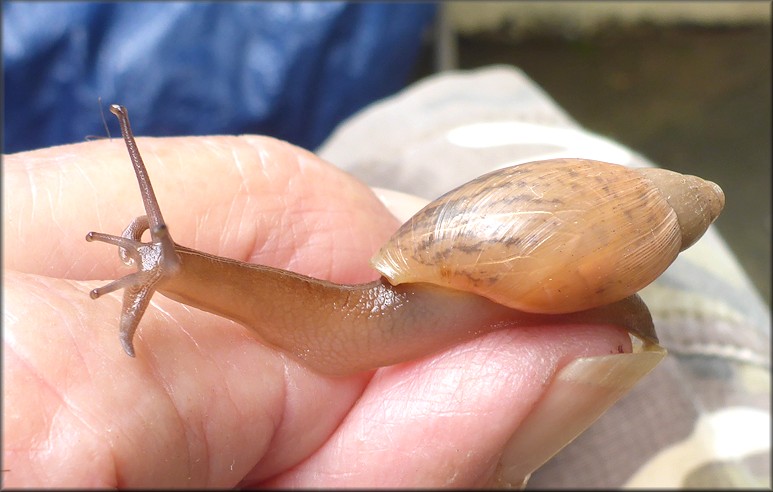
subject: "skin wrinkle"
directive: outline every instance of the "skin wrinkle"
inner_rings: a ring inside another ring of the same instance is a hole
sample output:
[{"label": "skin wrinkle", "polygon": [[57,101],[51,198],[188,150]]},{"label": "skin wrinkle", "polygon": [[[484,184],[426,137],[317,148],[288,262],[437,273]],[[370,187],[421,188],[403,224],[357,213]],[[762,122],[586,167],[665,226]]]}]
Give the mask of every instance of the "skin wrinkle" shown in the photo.
[{"label": "skin wrinkle", "polygon": [[[86,279],[95,267],[94,262],[85,248],[80,248],[74,252],[68,254],[72,256],[72,261],[66,263],[64,273],[55,275],[66,278],[79,278],[78,273],[82,267],[79,265],[86,264]],[[95,187],[93,182],[84,171],[81,165],[77,163],[76,167],[81,178],[87,183],[91,191],[87,195],[93,199],[96,192]],[[94,202],[92,205],[96,210],[98,224],[102,224],[102,213]],[[51,261],[50,265],[55,264]],[[15,237],[21,237],[19,234]]]},{"label": "skin wrinkle", "polygon": [[[496,364],[489,365],[489,361],[495,360],[491,351],[483,351],[484,359],[479,362],[481,351],[477,350],[476,344],[472,344],[463,348],[459,353],[469,353],[473,356],[471,360],[473,361],[465,370],[463,374],[459,371],[459,377],[456,381],[455,387],[451,388],[450,396],[448,400],[450,407],[462,407],[462,405],[452,405],[451,402],[464,402],[477,397],[474,391],[470,394],[475,385],[468,382],[477,380],[486,381],[485,374],[490,374],[501,371],[495,371]],[[446,411],[443,415],[455,416],[460,415],[474,415],[478,418],[486,420],[489,415],[495,413],[489,408],[479,409],[475,412]],[[462,384],[462,377],[463,376],[464,384]]]},{"label": "skin wrinkle", "polygon": [[[32,161],[23,161],[25,174],[29,184],[28,187],[30,191],[30,197],[31,201],[29,209],[30,210],[29,223],[36,223],[36,211],[39,205],[38,188],[35,184],[35,181],[33,177]],[[22,237],[23,231],[22,227],[25,222],[22,217],[19,217],[17,237]]]},{"label": "skin wrinkle", "polygon": [[[396,424],[390,414],[396,403],[401,409],[407,402],[405,398],[395,398],[391,399],[387,396],[386,401],[370,411],[363,421],[371,423],[370,428],[375,430],[379,437],[378,446],[366,446],[358,452],[358,456],[368,456],[360,463],[365,463],[369,460],[378,460],[383,459],[380,455],[386,450],[394,448],[400,450],[402,457],[399,461],[407,463],[422,462],[424,457],[428,455],[428,448],[435,449],[436,445],[434,440],[426,445],[421,444],[403,449],[400,447],[401,441],[392,437],[395,435],[399,436],[401,427],[423,421],[426,415],[437,415],[434,411],[417,413],[415,410],[416,403],[428,408],[434,404],[436,400],[429,400],[423,401],[419,398],[410,400],[414,409],[411,413],[409,420]],[[362,470],[357,469],[349,473],[330,474],[336,478],[346,477],[361,478]],[[365,428],[361,427],[356,432],[362,442],[373,442]],[[393,481],[394,477],[390,473],[389,477],[384,475],[383,480]],[[338,466],[338,470],[345,470],[346,466]],[[427,434],[433,434],[430,428]],[[398,414],[403,410],[397,410]]]},{"label": "skin wrinkle", "polygon": [[[26,293],[31,299],[31,305],[40,306],[41,311],[47,306],[53,312],[62,311],[62,307],[54,305],[54,301],[60,301],[68,313],[72,313],[82,327],[86,325],[84,321],[88,321],[79,310],[73,309],[66,296],[58,295],[60,293],[55,289],[53,289],[42,279],[47,278],[40,275],[30,274],[26,274],[26,278],[36,283],[42,291],[46,291],[46,297],[39,296],[37,289],[28,289]],[[80,358],[80,362],[85,364],[85,361],[80,351],[78,344],[79,339],[75,333],[73,325],[69,323],[65,325],[67,333]],[[71,286],[76,286],[80,284],[78,281],[64,281]]]},{"label": "skin wrinkle", "polygon": [[[268,165],[267,169],[275,171],[275,177],[280,177],[285,186],[283,192],[289,191],[289,180],[296,179],[303,175],[299,167],[299,161],[300,157],[298,153],[287,154],[289,148],[287,143],[277,139],[274,143],[279,152],[269,154],[269,158],[266,164]],[[256,143],[260,143],[262,140],[256,140]],[[279,159],[280,155],[284,159]]]},{"label": "skin wrinkle", "polygon": [[[188,472],[192,476],[194,471],[198,471],[200,475],[207,476],[207,485],[214,486],[212,470],[216,470],[217,468],[215,463],[216,455],[210,451],[217,446],[212,445],[211,436],[219,430],[213,428],[212,422],[205,418],[197,420],[195,428],[199,430],[197,434],[192,425],[185,425],[185,428],[191,430],[191,432],[186,432],[186,439],[188,446],[188,461],[189,465]],[[190,437],[191,433],[196,437],[200,444],[200,453],[196,454],[197,459],[191,457],[195,454],[191,451],[195,444]],[[208,403],[203,414],[205,416],[210,414],[210,410],[213,405],[213,401],[204,397]],[[218,397],[218,403],[233,403],[232,399],[225,397],[222,398]],[[197,465],[203,461],[205,470],[197,470]],[[221,377],[220,380],[227,380],[227,377]],[[222,369],[219,369],[218,373],[223,374]],[[190,424],[190,419],[186,419],[186,423]],[[216,363],[213,366],[218,367]]]},{"label": "skin wrinkle", "polygon": [[94,415],[86,412],[76,404],[73,400],[68,398],[60,393],[56,393],[62,397],[61,401],[62,405],[56,411],[51,421],[49,428],[49,436],[48,441],[52,443],[55,439],[55,422],[61,418],[60,414],[66,412],[90,432],[91,436],[98,442],[105,441],[111,449],[110,441],[104,437],[103,429],[98,426],[90,425],[89,419],[94,419]]},{"label": "skin wrinkle", "polygon": [[[307,391],[309,388],[307,384],[298,384],[304,380],[298,378],[297,370],[301,367],[296,360],[281,352],[277,354],[282,370],[282,384],[278,387],[281,391],[281,411],[272,419],[271,440],[260,450],[260,459],[255,460],[255,465],[241,483],[241,487],[260,486],[264,482],[294,466],[299,466],[319,449],[324,449],[338,434],[338,430],[346,420],[345,416],[350,411],[351,406],[335,410],[342,413],[342,418],[335,420],[333,426],[317,421],[303,423],[304,428],[300,446],[308,445],[302,440],[308,436],[313,436],[320,446],[308,449],[308,453],[300,456],[294,454],[293,450],[297,449],[299,438],[293,434],[293,426],[304,413],[298,406],[297,401],[308,397]],[[284,456],[276,460],[276,454],[267,454],[268,449],[275,449]],[[361,388],[367,386],[368,380],[360,376],[358,386]],[[289,455],[287,447],[288,431],[292,448]],[[350,405],[356,405],[356,398],[350,398]],[[316,401],[313,395],[310,400]],[[325,433],[320,434],[321,429]]]},{"label": "skin wrinkle", "polygon": [[[236,192],[233,197],[228,203],[226,207],[225,216],[223,220],[224,228],[227,232],[226,234],[220,234],[217,246],[219,251],[225,250],[225,244],[228,244],[232,237],[238,237],[243,225],[245,214],[236,212],[236,208],[237,202],[241,200],[240,196],[244,181],[242,180],[238,190]],[[228,225],[235,221],[235,225],[234,227]]]},{"label": "skin wrinkle", "polygon": [[[210,211],[209,209],[196,218],[193,233],[192,244],[198,244],[203,242],[203,232],[206,231],[205,224],[210,218]],[[171,232],[171,225],[170,230]]]},{"label": "skin wrinkle", "polygon": [[[216,436],[221,429],[210,429],[206,420],[196,420],[196,425],[192,427],[190,419],[186,417],[187,413],[183,411],[174,396],[176,384],[166,380],[161,379],[164,392],[169,398],[181,423],[186,443],[188,447],[188,457],[187,461],[188,473],[196,471],[198,478],[207,477],[210,486],[216,486],[211,470],[217,469],[214,462],[215,456],[209,451],[214,447],[211,442],[212,436]],[[219,411],[211,409],[230,401],[234,414],[244,414],[235,403],[233,398],[229,397],[230,391],[224,392],[218,392],[215,398],[204,396],[199,400],[207,402],[206,408],[200,413],[203,417]],[[217,360],[189,334],[182,323],[178,322],[175,329],[180,329],[188,334],[200,357],[207,362],[207,368],[220,368],[221,377],[215,379],[228,382],[224,369],[220,367]],[[156,356],[154,351],[154,368],[162,366],[160,357]],[[204,460],[206,469],[202,471],[197,468]],[[162,374],[162,369],[154,369],[154,373]],[[192,310],[186,306],[184,311],[191,312]],[[273,421],[266,413],[266,420]],[[236,329],[242,329],[238,325],[234,324]],[[278,426],[274,425],[274,430]],[[196,446],[197,442],[201,446]]]},{"label": "skin wrinkle", "polygon": [[[496,366],[490,367],[485,365],[489,359],[488,356],[482,360],[478,357],[473,359],[472,363],[467,366],[464,375],[465,385],[475,394],[475,387],[474,384],[469,384],[468,376],[475,378],[477,371],[486,372],[496,372]],[[457,390],[461,381],[460,376],[453,380],[447,380],[447,389],[442,394],[450,394],[451,398],[442,401],[449,401],[453,399],[460,401],[466,401],[475,396],[474,394],[470,395],[460,394]],[[437,408],[432,408],[432,415],[436,415],[442,418],[444,414],[437,401],[432,401],[428,403]],[[469,457],[464,459],[452,456],[451,459],[459,466],[467,466],[470,461]],[[468,346],[466,344],[462,352],[469,352],[480,354],[476,350],[479,344],[473,343]],[[445,367],[441,358],[437,364],[433,364],[436,370],[441,374],[449,368]],[[454,411],[444,415],[452,418],[458,416],[464,416],[465,412]],[[415,450],[424,456],[428,450],[425,446],[421,450],[417,449]],[[452,369],[451,375],[461,376],[459,369]],[[479,450],[478,454],[482,456],[486,455],[485,451]],[[491,443],[491,447],[497,447],[499,443]],[[507,382],[502,382],[503,386],[507,386]],[[487,355],[493,356],[493,353],[487,353]],[[486,419],[485,414],[480,418]],[[477,411],[474,415],[479,415]],[[462,459],[462,461],[456,461]]]},{"label": "skin wrinkle", "polygon": [[52,195],[54,193],[50,187],[46,187],[44,191],[45,196],[47,199],[47,205],[49,210],[49,214],[52,218],[51,225],[57,228],[57,232],[52,232],[52,237],[62,237],[63,232],[60,221],[57,218],[57,210],[55,206],[56,199]]},{"label": "skin wrinkle", "polygon": [[[151,299],[149,307],[153,307],[155,309],[154,316],[159,322],[165,325],[170,325],[171,329],[180,331],[189,339],[197,350],[201,353],[203,353],[200,346],[196,340],[181,322],[167,310],[165,310],[159,302],[160,300],[155,297]],[[184,304],[180,303],[182,308],[187,314],[191,313],[193,308]]]},{"label": "skin wrinkle", "polygon": [[[289,389],[294,383],[289,371],[289,364],[294,363],[285,354],[281,354],[280,357],[282,361],[282,383],[277,387],[281,390],[280,401],[280,411],[275,413],[278,418],[271,418],[267,412],[268,406],[263,413],[266,421],[270,422],[272,425],[270,433],[272,439],[266,440],[264,448],[260,452],[260,458],[256,460],[255,464],[252,469],[253,471],[259,467],[266,457],[266,450],[273,449],[276,441],[280,436],[279,430],[283,427],[286,417],[290,414],[291,406],[289,402]],[[242,479],[242,483],[249,476],[250,472]],[[240,486],[245,485],[240,482]]]},{"label": "skin wrinkle", "polygon": [[[103,473],[107,477],[112,477],[112,482],[108,481],[107,485],[99,484],[98,486],[114,487],[118,482],[117,469],[118,471],[116,451],[114,443],[102,432],[87,425],[86,421],[74,412],[72,407],[69,406],[65,407],[60,407],[55,413],[52,419],[47,440],[50,449],[47,450],[47,454],[58,447],[52,444],[59,440],[59,437],[66,437],[66,433],[60,434],[55,432],[57,425],[53,423],[61,419],[60,415],[65,411],[89,430],[94,438],[93,443],[96,448],[100,449],[99,456],[107,456],[106,462],[110,465],[110,470]],[[78,439],[79,448],[82,448],[83,439]],[[72,447],[70,444],[65,447]],[[79,438],[81,433],[78,433]]]},{"label": "skin wrinkle", "polygon": [[257,168],[258,170],[266,181],[270,181],[271,176],[268,171],[268,167],[266,165],[270,160],[270,154],[264,147],[257,145],[253,138],[248,137],[245,140],[246,143],[256,149],[257,154],[258,158]]},{"label": "skin wrinkle", "polygon": [[248,252],[245,256],[244,261],[250,263],[254,262],[254,256],[260,247],[258,242],[259,240],[259,232],[261,228],[256,226],[252,226],[248,235],[246,236],[250,239],[244,241],[247,248],[246,251]]},{"label": "skin wrinkle", "polygon": [[[466,369],[464,376],[465,381],[486,381],[490,379],[486,375],[501,371],[495,371],[496,366],[495,362],[497,359],[492,352],[485,351],[483,360],[479,363],[470,364]],[[464,384],[466,385],[458,384],[453,393],[452,398],[454,401],[461,402],[468,400],[470,396],[474,397],[476,395],[468,395],[470,388],[477,385]],[[455,411],[454,415],[469,415],[486,420],[490,415],[494,413],[492,409],[487,408],[482,411],[479,409],[475,412],[463,412]],[[465,348],[461,353],[468,352],[473,356],[473,361],[479,357],[480,351],[476,352],[474,347]]]},{"label": "skin wrinkle", "polygon": [[[291,208],[285,201],[286,193],[278,193],[271,188],[271,194],[267,196],[262,196],[265,192],[249,190],[248,198],[242,207],[243,211],[239,224],[246,223],[250,228],[250,246],[242,256],[244,260],[253,263],[263,263],[263,257],[270,256],[270,252],[279,251],[276,246],[270,247],[269,245],[275,243],[277,234],[284,233],[283,223],[287,214],[287,210]],[[268,183],[276,182],[266,170],[264,163],[268,160],[263,149],[257,153],[262,163],[257,170],[260,174],[260,180],[257,175],[253,180],[247,179],[248,183],[259,183],[264,180]],[[261,194],[260,201],[250,207],[255,194]],[[259,222],[263,222],[266,224],[258,227]],[[237,230],[241,228],[238,224]],[[264,231],[262,235],[259,231]]]},{"label": "skin wrinkle", "polygon": [[[303,221],[292,220],[292,224],[303,223],[303,234],[297,233],[295,227],[293,228],[294,246],[295,251],[301,255],[315,255],[326,261],[315,261],[315,270],[311,273],[312,277],[328,279],[336,276],[337,269],[335,267],[336,256],[328,253],[322,248],[328,248],[330,244],[335,244],[335,241],[326,241],[325,237],[330,229],[327,221],[330,219],[328,211],[319,209],[309,210],[304,207],[305,211],[298,214],[303,216]],[[348,242],[343,234],[338,234],[336,240],[344,244]],[[292,265],[287,267],[292,270]]]},{"label": "skin wrinkle", "polygon": [[[95,415],[85,411],[71,398],[66,396],[66,390],[60,390],[57,386],[50,383],[28,357],[23,356],[19,350],[19,346],[12,337],[5,336],[11,331],[4,331],[5,357],[16,357],[18,365],[26,369],[27,374],[37,380],[39,385],[55,396],[58,403],[57,409],[52,417],[46,421],[45,427],[48,431],[46,441],[45,455],[50,453],[59,434],[56,430],[58,426],[56,422],[61,422],[65,413],[73,418],[89,431],[94,440],[94,444],[105,443],[102,447],[106,447],[109,451],[113,470],[116,470],[112,444],[101,431],[100,426],[90,425],[90,421],[95,419]],[[30,453],[38,453],[42,451],[34,446],[30,448]],[[36,291],[31,288],[27,295],[35,295]],[[81,362],[85,364],[84,358],[80,357]],[[57,309],[51,306],[52,311]]]},{"label": "skin wrinkle", "polygon": [[[195,237],[191,244],[195,246],[199,244],[204,245],[201,250],[214,250],[215,254],[228,250],[227,245],[232,244],[240,244],[239,238],[242,233],[244,218],[247,214],[244,210],[248,210],[249,199],[243,206],[241,202],[240,189],[227,203],[220,203],[214,204],[200,214],[194,226],[195,230]],[[212,230],[215,225],[228,233],[217,235],[214,244],[210,246],[206,244],[206,231]],[[251,249],[247,247],[244,253],[228,253],[230,257],[243,259]],[[225,210],[224,217],[218,218],[220,210]],[[241,214],[235,211],[241,208]]]},{"label": "skin wrinkle", "polygon": [[[52,203],[55,211],[63,211],[64,207],[62,206],[62,202],[64,194],[64,184],[67,179],[72,179],[67,176],[66,177],[67,171],[63,169],[56,173],[56,177],[57,183],[55,194],[55,199]],[[54,223],[59,224],[61,221],[54,219]],[[60,233],[62,232],[60,228]]]},{"label": "skin wrinkle", "polygon": [[[17,344],[9,343],[6,337],[4,337],[5,357],[16,357],[18,363],[27,369],[27,373],[39,382],[42,387],[48,390],[57,397],[58,401],[61,406],[65,406],[65,399],[61,392],[57,389],[55,385],[50,384],[42,375],[32,363],[28,357],[24,357],[20,352]],[[52,419],[48,419],[46,426],[49,430],[49,435],[50,433],[51,423]]]},{"label": "skin wrinkle", "polygon": [[[323,256],[325,263],[319,262],[315,263],[316,270],[309,274],[313,277],[328,279],[335,278],[346,283],[358,283],[374,280],[379,277],[375,270],[368,268],[357,268],[355,272],[345,269],[346,264],[341,265],[338,260],[346,255],[350,250],[347,245],[353,243],[357,225],[347,220],[350,216],[349,212],[345,210],[332,210],[322,209],[308,210],[299,213],[304,222],[310,224],[311,231],[302,242],[297,242],[296,249],[300,256],[305,255],[307,250],[316,256],[323,246],[336,245],[336,251]],[[342,224],[350,225],[339,230],[335,230],[336,224]],[[378,245],[374,245],[370,250],[375,253],[378,249]],[[334,239],[325,239],[329,237]]]},{"label": "skin wrinkle", "polygon": [[[121,443],[120,447],[111,442],[111,446],[115,455],[116,469],[119,470],[130,471],[126,467],[121,465],[125,460],[131,462],[133,456],[149,453],[152,454],[160,449],[148,449],[148,442],[144,439],[133,439],[132,436],[136,437],[152,435],[162,439],[175,440],[178,436],[169,432],[169,426],[165,426],[164,429],[166,436],[158,436],[154,433],[158,430],[154,428],[148,429],[144,429],[140,432],[132,434],[130,430],[123,435],[121,439],[115,439],[115,443]],[[140,408],[130,407],[129,410],[130,414],[128,420],[133,423],[140,424],[154,421],[136,410]],[[118,475],[116,481],[118,488],[123,488],[127,487],[127,480]],[[170,419],[164,416],[165,423],[170,423]],[[154,440],[150,444],[154,444],[158,441]]]},{"label": "skin wrinkle", "polygon": [[[131,461],[132,457],[138,454],[150,452],[152,455],[153,451],[147,449],[148,443],[143,440],[139,440],[132,438],[147,435],[143,432],[132,434],[130,425],[122,434],[108,440],[108,446],[110,450],[113,466],[116,471],[123,470],[127,471],[130,469],[120,464],[127,460]],[[132,422],[136,425],[149,421],[147,414],[137,412],[135,408],[130,408],[127,415],[129,423]],[[125,487],[127,482],[116,472],[116,483],[118,487]],[[169,418],[164,418],[167,425],[171,423]],[[169,434],[169,425],[165,426],[166,433]],[[152,375],[156,377],[156,371],[151,371]],[[177,437],[174,433],[171,438],[173,440]],[[117,425],[116,428],[121,429],[122,425]],[[112,436],[112,432],[107,434]],[[158,377],[154,378],[158,381]]]},{"label": "skin wrinkle", "polygon": [[[221,154],[229,156],[234,166],[239,177],[238,181],[239,185],[236,191],[233,195],[233,199],[229,203],[229,207],[224,220],[224,229],[228,231],[228,235],[221,235],[219,245],[221,250],[225,249],[225,245],[230,241],[238,243],[238,239],[245,231],[253,237],[250,247],[244,251],[254,251],[254,246],[257,244],[255,232],[250,232],[250,227],[254,227],[254,221],[247,220],[250,215],[247,211],[252,209],[252,199],[254,193],[251,188],[252,181],[246,169],[245,164],[239,156],[235,146],[230,146],[225,150],[218,146],[212,143],[213,148],[217,147],[216,151]],[[235,226],[228,226],[232,221],[236,222]],[[230,169],[232,166],[224,166],[224,169]],[[241,257],[247,257],[247,253]],[[237,210],[237,203],[240,205]]]},{"label": "skin wrinkle", "polygon": [[[281,217],[282,225],[280,231],[287,231],[289,222],[289,234],[281,236],[286,243],[282,245],[283,250],[289,255],[286,259],[283,268],[295,271],[297,258],[296,252],[300,252],[313,234],[309,225],[315,222],[309,221],[306,214],[309,210],[305,195],[292,192],[302,186],[302,183],[307,179],[309,172],[307,166],[303,166],[301,156],[295,155],[293,161],[293,170],[288,170],[289,174],[284,182],[282,197],[294,197],[299,211],[284,212]],[[284,210],[295,210],[289,206]],[[295,220],[297,216],[302,216],[301,220]],[[312,276],[318,273],[313,271]]]},{"label": "skin wrinkle", "polygon": [[[246,184],[248,182],[244,166],[236,151],[235,147],[230,147],[230,152],[232,159],[232,161],[235,166],[237,171],[241,178],[241,182],[243,187],[247,188]],[[244,190],[249,194],[249,188]]]},{"label": "skin wrinkle", "polygon": [[257,243],[257,237],[259,220],[247,211],[257,209],[258,201],[254,200],[253,195],[245,186],[238,191],[239,196],[243,197],[243,203],[241,209],[241,214],[238,215],[239,220],[237,225],[229,230],[228,237],[235,242],[239,242],[239,238],[245,236],[252,240],[244,242],[248,244],[246,251],[253,251]]},{"label": "skin wrinkle", "polygon": [[[273,437],[271,438],[276,440],[276,436],[274,436],[281,425],[281,419],[278,423],[270,414],[264,412],[265,420],[266,421],[271,423],[272,429],[270,432]],[[225,400],[233,401],[233,399],[225,398],[221,398],[219,393],[218,398],[206,400],[206,401],[211,402],[217,402],[221,403]],[[282,389],[282,396],[283,402],[286,398],[286,392],[283,386]],[[236,330],[243,331],[242,327],[239,326],[234,323]],[[287,361],[292,359],[282,356],[282,360]],[[261,454],[265,452],[266,446],[263,446],[262,449]],[[237,408],[239,407],[234,407],[238,413],[243,413]],[[208,444],[210,440],[208,438],[211,434],[206,434]],[[250,338],[249,336],[245,334],[245,338]],[[207,410],[203,411],[206,415]],[[286,406],[286,402],[282,404]],[[280,418],[284,415],[280,414]],[[284,367],[287,367],[286,363]],[[246,418],[243,420],[247,420]]]},{"label": "skin wrinkle", "polygon": [[[190,428],[185,423],[187,419],[184,419],[179,407],[172,396],[174,394],[173,385],[163,378],[163,371],[159,369],[161,365],[158,358],[155,353],[151,352],[148,361],[153,361],[149,365],[154,379],[160,382],[164,390],[163,392],[174,409],[183,430]],[[188,465],[189,470],[195,470],[194,463],[189,454]],[[153,302],[151,304],[162,313],[169,314],[165,311],[161,310],[157,303]],[[175,329],[181,329],[187,333],[178,321],[174,323],[178,325]],[[196,344],[202,354],[206,356],[206,352],[200,349],[202,348]],[[186,437],[186,443],[192,444],[192,440]],[[157,319],[164,319],[166,316],[156,316]],[[145,420],[145,417],[139,416],[140,420]],[[98,434],[96,430],[92,429],[92,433]],[[187,437],[190,433],[186,431],[185,434]],[[122,483],[119,478],[116,483]],[[190,310],[186,306],[186,312]],[[114,448],[113,443],[109,447]],[[139,442],[138,446],[143,446]],[[114,294],[110,297],[116,297]]]},{"label": "skin wrinkle", "polygon": [[[194,453],[192,449],[194,445],[191,435],[192,428],[189,424],[189,420],[185,418],[184,414],[174,395],[177,394],[174,383],[170,382],[164,375],[165,369],[165,365],[156,352],[151,352],[151,355],[147,358],[149,371],[153,381],[157,382],[163,390],[161,393],[169,403],[177,417],[184,441],[186,445],[187,456],[186,461],[186,468],[189,475],[192,475],[192,471],[196,469],[193,457]],[[204,445],[205,449],[210,449],[204,438]],[[204,475],[208,475],[209,469],[206,469]],[[206,353],[199,353],[208,358]],[[180,329],[180,323],[176,323]],[[211,455],[207,451],[205,455]]]},{"label": "skin wrinkle", "polygon": [[[299,251],[303,254],[306,249],[318,255],[319,248],[324,244],[341,244],[345,245],[351,242],[347,239],[352,236],[352,230],[357,225],[347,220],[340,220],[341,216],[350,219],[351,215],[348,211],[324,208],[312,209],[302,206],[304,221],[311,229],[302,242],[297,241]],[[346,278],[348,282],[354,274],[344,270],[335,262],[339,259],[334,255],[329,255],[327,265],[316,264],[317,270],[311,275],[326,279],[333,278]],[[333,238],[330,223],[344,223],[344,229],[336,232]],[[344,190],[348,188],[345,183],[335,182],[329,189]],[[301,169],[309,167],[303,158],[299,158]],[[375,275],[367,275],[367,279],[375,278]],[[332,238],[326,241],[325,237]],[[362,281],[358,275],[357,280]],[[345,246],[340,249],[345,250]],[[375,251],[376,247],[371,249]]]},{"label": "skin wrinkle", "polygon": [[259,209],[260,204],[260,200],[256,200],[253,192],[245,185],[240,191],[243,201],[241,208],[241,212],[237,226],[232,228],[233,240],[238,243],[240,237],[246,237],[251,238],[247,241],[243,241],[247,246],[243,255],[244,261],[248,261],[249,257],[257,250],[259,233],[261,229],[259,225],[263,219],[250,211]]},{"label": "skin wrinkle", "polygon": [[[232,151],[230,150],[231,146],[225,143],[219,143],[217,138],[212,138],[212,136],[200,136],[200,142],[206,149],[208,151],[214,154],[218,161],[225,156],[229,155]],[[222,137],[226,139],[230,142],[230,140],[237,137],[223,135]]]}]

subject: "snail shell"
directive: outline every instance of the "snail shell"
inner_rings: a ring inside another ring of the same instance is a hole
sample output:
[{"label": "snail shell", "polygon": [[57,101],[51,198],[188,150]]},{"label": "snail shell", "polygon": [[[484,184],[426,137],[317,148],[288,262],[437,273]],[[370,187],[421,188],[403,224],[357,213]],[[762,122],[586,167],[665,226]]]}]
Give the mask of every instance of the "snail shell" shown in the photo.
[{"label": "snail shell", "polygon": [[371,260],[372,265],[393,284],[424,282],[476,293],[512,308],[535,313],[569,313],[608,304],[632,295],[658,277],[675,259],[679,252],[695,242],[720,213],[724,205],[724,195],[717,185],[699,178],[661,169],[632,169],[619,165],[584,159],[558,159],[522,164],[489,173],[447,193],[424,208],[402,226]]}]

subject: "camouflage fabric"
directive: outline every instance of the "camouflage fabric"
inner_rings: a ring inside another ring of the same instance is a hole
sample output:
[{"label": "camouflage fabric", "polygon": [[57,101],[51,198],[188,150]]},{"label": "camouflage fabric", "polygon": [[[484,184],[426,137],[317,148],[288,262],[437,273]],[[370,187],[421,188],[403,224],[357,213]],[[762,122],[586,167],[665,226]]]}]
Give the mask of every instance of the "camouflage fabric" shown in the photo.
[{"label": "camouflage fabric", "polygon": [[[635,389],[531,477],[526,488],[617,488],[650,487],[693,488],[770,487],[770,313],[720,236],[713,228],[694,246],[682,254],[661,278],[641,292],[653,315],[658,334],[669,355]],[[429,77],[397,95],[365,109],[338,128],[317,153],[373,186],[397,190],[430,199],[491,169],[523,162],[556,157],[585,157],[637,167],[652,165],[645,158],[614,142],[584,130],[528,78],[514,67],[496,66],[468,72],[448,72]]]}]

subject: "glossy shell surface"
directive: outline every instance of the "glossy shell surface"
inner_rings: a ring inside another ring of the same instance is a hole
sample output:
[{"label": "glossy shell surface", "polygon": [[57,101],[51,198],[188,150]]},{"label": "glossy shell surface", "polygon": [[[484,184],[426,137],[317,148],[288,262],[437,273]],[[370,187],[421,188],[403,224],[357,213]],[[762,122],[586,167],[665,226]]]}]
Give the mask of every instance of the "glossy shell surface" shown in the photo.
[{"label": "glossy shell surface", "polygon": [[[650,179],[637,170],[618,165],[583,159],[558,159],[523,164],[499,170],[480,177],[444,195],[428,205],[403,225],[371,260],[374,267],[392,283],[425,282],[476,293],[513,308],[535,313],[558,313],[573,312],[614,302],[633,294],[657,278],[677,257],[683,243],[678,217],[666,196]],[[690,176],[699,183],[709,183]]]}]

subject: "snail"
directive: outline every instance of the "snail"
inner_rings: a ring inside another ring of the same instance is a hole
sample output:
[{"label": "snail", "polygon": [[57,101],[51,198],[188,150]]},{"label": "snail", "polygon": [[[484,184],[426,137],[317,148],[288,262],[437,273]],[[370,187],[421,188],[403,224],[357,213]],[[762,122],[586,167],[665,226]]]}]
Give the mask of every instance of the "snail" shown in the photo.
[{"label": "snail", "polygon": [[[133,336],[154,292],[202,310],[226,317],[252,329],[263,342],[289,353],[317,372],[343,375],[414,359],[495,328],[552,324],[611,324],[623,327],[649,344],[658,342],[648,309],[636,293],[659,276],[681,252],[700,238],[724,207],[724,192],[713,182],[663,169],[629,169],[624,166],[585,159],[558,159],[521,164],[488,173],[439,197],[406,222],[370,261],[383,277],[367,284],[341,285],[266,266],[245,263],[200,252],[174,243],[166,226],[123,106],[113,104],[109,110],[116,116],[136,174],[147,215],[134,219],[120,237],[91,231],[85,239],[117,245],[123,263],[138,266],[138,271],[90,291],[92,299],[125,288],[120,323],[120,338],[124,351],[134,358]],[[140,242],[144,231],[150,230],[151,242]]]}]

